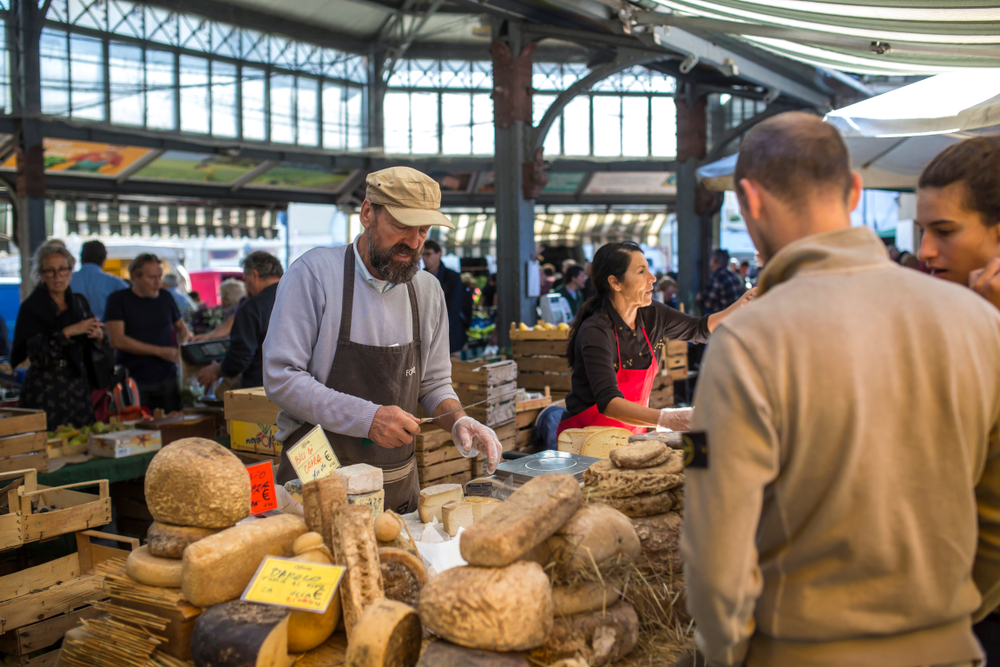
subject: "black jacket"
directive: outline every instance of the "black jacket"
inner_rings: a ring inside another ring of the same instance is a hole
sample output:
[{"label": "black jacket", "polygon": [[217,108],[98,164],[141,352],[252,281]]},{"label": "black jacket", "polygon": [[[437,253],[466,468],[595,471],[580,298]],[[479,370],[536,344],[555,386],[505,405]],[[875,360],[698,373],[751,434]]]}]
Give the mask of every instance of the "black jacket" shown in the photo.
[{"label": "black jacket", "polygon": [[472,310],[472,295],[468,288],[462,283],[460,274],[448,268],[441,264],[435,275],[438,279],[444,292],[449,320],[449,334],[450,352],[454,353],[462,349],[467,341],[466,331],[471,324]]},{"label": "black jacket", "polygon": [[276,283],[267,287],[255,296],[246,300],[236,312],[230,336],[230,345],[222,364],[222,372],[227,377],[233,377],[242,374],[241,387],[246,388],[263,386],[263,363],[262,346],[267,334],[269,322],[274,305],[278,284]]}]

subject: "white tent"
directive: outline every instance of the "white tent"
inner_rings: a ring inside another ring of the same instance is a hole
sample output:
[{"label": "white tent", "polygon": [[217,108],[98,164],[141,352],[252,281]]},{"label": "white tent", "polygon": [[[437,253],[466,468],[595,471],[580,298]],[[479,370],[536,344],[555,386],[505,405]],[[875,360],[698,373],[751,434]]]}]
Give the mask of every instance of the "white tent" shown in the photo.
[{"label": "white tent", "polygon": [[[913,190],[924,166],[940,151],[952,144],[979,133],[1000,133],[1000,69],[983,68],[944,73],[829,113],[824,120],[837,127],[845,139],[851,154],[853,168],[861,175],[868,189]],[[714,190],[731,189],[736,157],[730,156],[698,169],[699,178],[706,187]]]}]

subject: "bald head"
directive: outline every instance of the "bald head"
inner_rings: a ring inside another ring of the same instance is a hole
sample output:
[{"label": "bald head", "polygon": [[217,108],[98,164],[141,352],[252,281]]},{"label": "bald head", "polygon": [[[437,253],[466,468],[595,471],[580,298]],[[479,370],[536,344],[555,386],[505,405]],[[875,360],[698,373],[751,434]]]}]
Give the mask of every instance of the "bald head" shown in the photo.
[{"label": "bald head", "polygon": [[[845,201],[849,198],[852,186],[850,159],[846,145],[837,130],[814,115],[802,112],[789,112],[775,116],[760,123],[750,130],[742,143],[734,175],[735,184],[746,178],[757,183],[775,197],[793,209],[801,210],[812,196],[830,191],[840,193]],[[743,196],[742,188],[737,186],[737,194]]]}]

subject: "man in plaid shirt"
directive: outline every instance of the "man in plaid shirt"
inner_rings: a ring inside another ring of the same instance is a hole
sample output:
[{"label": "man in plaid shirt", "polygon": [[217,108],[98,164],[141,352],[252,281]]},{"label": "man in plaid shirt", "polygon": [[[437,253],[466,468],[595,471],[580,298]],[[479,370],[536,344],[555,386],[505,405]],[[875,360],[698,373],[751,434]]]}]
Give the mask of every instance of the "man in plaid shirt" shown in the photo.
[{"label": "man in plaid shirt", "polygon": [[723,310],[739,299],[746,292],[746,286],[741,276],[728,268],[730,257],[728,251],[724,249],[717,249],[712,252],[709,263],[710,276],[706,288],[700,293],[698,301],[703,316],[715,313]]}]

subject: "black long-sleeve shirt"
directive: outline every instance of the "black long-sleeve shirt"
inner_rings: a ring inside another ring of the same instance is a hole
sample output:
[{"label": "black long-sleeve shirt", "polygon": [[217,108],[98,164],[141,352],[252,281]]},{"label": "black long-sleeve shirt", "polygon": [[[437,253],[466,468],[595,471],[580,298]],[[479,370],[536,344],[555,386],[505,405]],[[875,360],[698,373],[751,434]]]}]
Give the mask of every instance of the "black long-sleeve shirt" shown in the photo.
[{"label": "black long-sleeve shirt", "polygon": [[596,404],[602,414],[613,398],[624,398],[617,385],[618,357],[615,335],[617,329],[622,365],[625,369],[638,370],[648,369],[652,360],[643,331],[643,327],[658,359],[666,339],[681,340],[698,343],[707,341],[709,336],[708,317],[692,317],[656,301],[649,306],[638,310],[634,331],[626,325],[617,311],[609,304],[583,322],[578,332],[575,343],[576,364],[573,371],[571,392],[566,397],[567,412],[564,419],[580,413]]},{"label": "black long-sleeve shirt", "polygon": [[260,293],[244,302],[236,312],[230,336],[230,345],[221,367],[223,374],[227,377],[233,377],[242,373],[241,386],[245,388],[263,386],[263,363],[262,346],[265,340],[278,286],[278,282],[263,289]]}]

